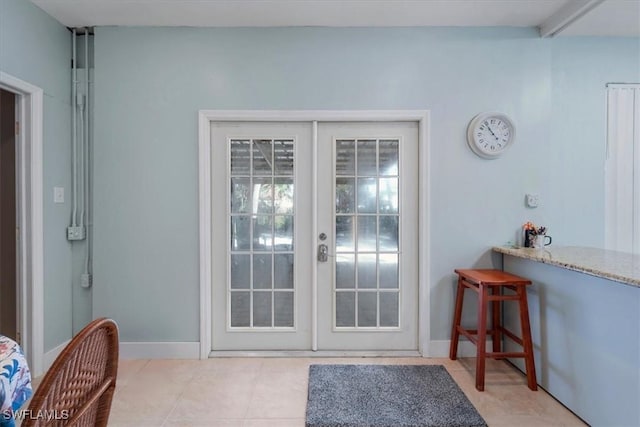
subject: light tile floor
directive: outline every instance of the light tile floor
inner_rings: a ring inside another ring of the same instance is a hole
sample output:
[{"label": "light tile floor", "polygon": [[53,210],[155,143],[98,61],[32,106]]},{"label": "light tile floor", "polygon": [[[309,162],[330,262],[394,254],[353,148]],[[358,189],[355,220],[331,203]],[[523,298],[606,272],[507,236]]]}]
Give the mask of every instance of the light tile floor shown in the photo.
[{"label": "light tile floor", "polygon": [[109,426],[120,427],[168,426],[219,427],[304,427],[307,394],[308,368],[310,364],[443,364],[490,426],[585,426],[583,422],[542,390],[535,392],[528,390],[525,376],[505,361],[488,360],[484,392],[475,391],[474,359],[463,359],[452,361],[448,359],[402,358],[216,358],[207,360],[121,360],[119,367],[118,382],[111,412]]}]

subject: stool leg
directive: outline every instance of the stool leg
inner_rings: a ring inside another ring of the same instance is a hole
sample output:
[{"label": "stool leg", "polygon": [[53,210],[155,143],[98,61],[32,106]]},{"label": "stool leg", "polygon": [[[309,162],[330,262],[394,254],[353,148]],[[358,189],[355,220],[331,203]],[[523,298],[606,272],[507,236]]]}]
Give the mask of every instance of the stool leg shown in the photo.
[{"label": "stool leg", "polygon": [[528,386],[531,390],[537,390],[534,356],[531,333],[528,309],[527,293],[524,286],[519,286],[518,288],[520,312],[520,317],[525,357],[526,371]]},{"label": "stool leg", "polygon": [[[498,354],[501,350],[501,333],[500,329],[501,325],[501,301],[492,301],[492,332],[493,352]],[[492,295],[497,296],[501,294],[501,287],[495,285],[492,289]]]},{"label": "stool leg", "polygon": [[460,325],[462,312],[464,292],[464,288],[461,275],[458,280],[456,299],[452,329],[451,339],[450,346],[450,356],[449,356],[451,360],[456,360],[457,356],[457,351],[459,338],[460,332],[459,334],[458,328]]},{"label": "stool leg", "polygon": [[487,327],[486,329],[488,291],[486,286],[480,283],[478,290],[479,290],[478,297],[477,344],[476,371],[476,389],[480,391],[484,391],[485,368],[486,346],[486,337]]}]

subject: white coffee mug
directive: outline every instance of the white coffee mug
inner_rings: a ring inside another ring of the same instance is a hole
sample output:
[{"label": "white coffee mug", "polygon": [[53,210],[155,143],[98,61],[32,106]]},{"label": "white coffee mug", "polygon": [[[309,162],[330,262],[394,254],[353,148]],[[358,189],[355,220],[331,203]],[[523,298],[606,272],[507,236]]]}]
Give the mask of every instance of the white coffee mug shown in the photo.
[{"label": "white coffee mug", "polygon": [[[533,241],[532,243],[532,247],[538,249],[543,248],[551,244],[552,240],[551,236],[543,235],[535,235],[537,236],[532,236]],[[547,243],[546,239],[549,239]]]}]

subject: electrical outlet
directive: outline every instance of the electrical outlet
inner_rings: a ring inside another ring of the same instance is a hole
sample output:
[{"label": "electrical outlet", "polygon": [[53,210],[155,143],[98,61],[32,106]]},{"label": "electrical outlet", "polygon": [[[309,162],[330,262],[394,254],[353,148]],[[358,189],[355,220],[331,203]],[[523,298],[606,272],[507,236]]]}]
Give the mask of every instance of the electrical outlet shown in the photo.
[{"label": "electrical outlet", "polygon": [[526,194],[525,199],[526,206],[530,208],[537,208],[539,204],[539,195],[537,194]]},{"label": "electrical outlet", "polygon": [[76,226],[74,227],[67,227],[67,239],[70,241],[84,240],[85,238],[85,227]]},{"label": "electrical outlet", "polygon": [[54,187],[54,203],[61,204],[59,203],[64,203],[64,187]]},{"label": "electrical outlet", "polygon": [[87,273],[81,275],[81,281],[80,283],[82,288],[89,288],[92,284],[92,275]]}]

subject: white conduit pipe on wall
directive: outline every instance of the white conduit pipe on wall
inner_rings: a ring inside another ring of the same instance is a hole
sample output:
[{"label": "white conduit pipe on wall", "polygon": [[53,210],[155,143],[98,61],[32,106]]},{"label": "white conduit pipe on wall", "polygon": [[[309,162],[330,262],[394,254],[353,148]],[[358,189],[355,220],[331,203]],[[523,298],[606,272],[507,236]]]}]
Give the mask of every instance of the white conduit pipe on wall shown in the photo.
[{"label": "white conduit pipe on wall", "polygon": [[84,93],[78,95],[77,103],[80,110],[80,143],[79,162],[79,176],[81,183],[79,192],[82,196],[82,201],[80,209],[80,226],[84,228],[86,221],[87,191],[86,186],[86,171],[87,167],[86,162],[87,140],[88,136],[86,121],[88,107],[86,103],[88,95],[88,29],[84,27],[84,66],[85,72]]},{"label": "white conduit pipe on wall", "polygon": [[77,203],[80,207],[79,218],[79,226],[84,228],[84,189],[85,185],[84,180],[84,162],[85,140],[85,127],[84,123],[85,115],[85,111],[84,94],[78,93],[76,101],[76,107],[79,112],[79,130],[78,153],[78,167],[77,165],[78,174],[77,181],[79,181],[77,198],[81,201]]},{"label": "white conduit pipe on wall", "polygon": [[[89,81],[90,77],[89,42],[89,28],[85,27],[85,43],[84,47],[85,69],[85,109],[86,113],[85,128],[85,142],[84,157],[83,161],[84,165],[84,195],[83,199],[84,203],[84,215],[86,227],[86,247],[84,276],[90,275],[90,253],[91,249],[90,240],[90,229],[89,225],[90,219],[89,213],[90,205],[90,167],[90,158],[89,154],[90,142],[90,125],[89,127],[90,116],[89,112],[90,106],[90,85]],[[85,277],[82,282],[85,286],[90,286],[90,277]]]},{"label": "white conduit pipe on wall", "polygon": [[76,117],[77,111],[76,107],[77,87],[77,74],[76,53],[77,49],[76,42],[76,31],[74,28],[72,31],[72,97],[71,101],[72,107],[72,125],[73,129],[72,136],[72,202],[73,206],[72,215],[72,227],[77,226],[77,128]]}]

